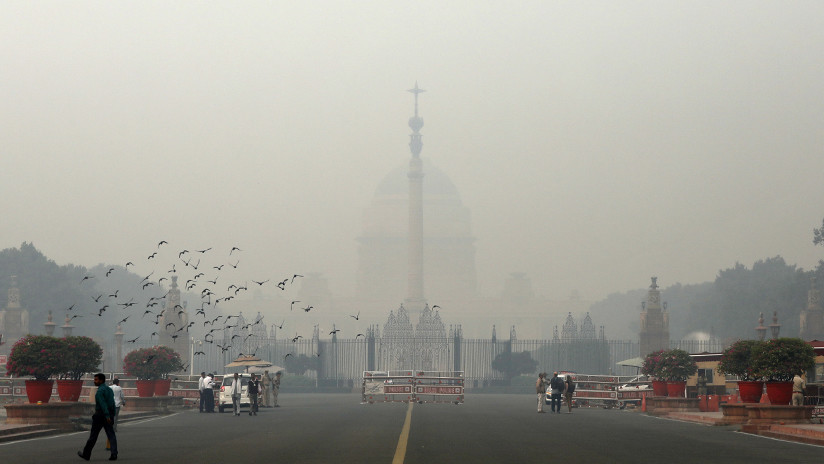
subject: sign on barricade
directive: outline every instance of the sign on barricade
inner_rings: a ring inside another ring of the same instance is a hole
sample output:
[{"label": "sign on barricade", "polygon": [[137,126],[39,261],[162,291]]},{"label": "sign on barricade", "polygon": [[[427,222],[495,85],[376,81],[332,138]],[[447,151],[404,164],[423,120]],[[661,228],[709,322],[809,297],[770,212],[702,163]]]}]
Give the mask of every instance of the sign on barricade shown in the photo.
[{"label": "sign on barricade", "polygon": [[463,372],[408,371],[363,371],[362,402],[371,404],[377,402],[424,402],[453,403],[458,404],[463,403],[464,393],[464,385]]}]

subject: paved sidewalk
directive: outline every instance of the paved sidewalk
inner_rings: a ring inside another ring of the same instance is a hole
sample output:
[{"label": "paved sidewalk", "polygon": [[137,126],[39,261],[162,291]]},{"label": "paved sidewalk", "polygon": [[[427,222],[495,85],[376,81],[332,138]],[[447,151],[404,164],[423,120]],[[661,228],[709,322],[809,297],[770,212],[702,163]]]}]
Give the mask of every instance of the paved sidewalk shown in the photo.
[{"label": "paved sidewalk", "polygon": [[[793,441],[824,446],[824,419],[818,418],[814,418],[812,423],[806,424],[780,424],[771,425],[769,429],[761,433],[762,435],[784,440]],[[719,412],[681,412],[677,413],[671,413],[664,417],[672,419],[700,423],[708,425],[728,425],[723,422],[723,413]]]}]

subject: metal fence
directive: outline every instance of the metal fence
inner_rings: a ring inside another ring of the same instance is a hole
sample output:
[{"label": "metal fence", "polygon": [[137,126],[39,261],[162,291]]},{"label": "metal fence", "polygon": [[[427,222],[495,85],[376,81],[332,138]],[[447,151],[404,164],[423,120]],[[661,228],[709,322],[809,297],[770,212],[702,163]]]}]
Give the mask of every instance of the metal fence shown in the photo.
[{"label": "metal fence", "polygon": [[[465,339],[461,337],[446,337],[438,340],[414,339],[384,339],[372,336],[367,338],[347,339],[289,339],[261,338],[252,346],[223,349],[215,343],[194,342],[184,362],[187,366],[186,372],[198,373],[202,371],[221,373],[229,369],[223,367],[242,354],[254,354],[281,367],[288,367],[287,357],[303,355],[313,360],[314,369],[307,370],[307,375],[326,385],[359,385],[363,371],[409,369],[451,371],[465,371],[466,388],[476,388],[499,383],[505,379],[504,374],[491,368],[496,357],[505,352],[528,352],[531,358],[537,361],[537,371],[566,371],[593,374],[635,375],[638,368],[617,366],[618,362],[639,356],[639,341],[594,339],[572,340],[525,340]],[[718,352],[724,348],[716,342],[674,341],[671,346],[691,353]],[[120,363],[115,359],[116,345],[113,340],[105,344],[104,370],[119,370]],[[153,345],[137,343],[122,347],[123,355],[134,349]]]}]

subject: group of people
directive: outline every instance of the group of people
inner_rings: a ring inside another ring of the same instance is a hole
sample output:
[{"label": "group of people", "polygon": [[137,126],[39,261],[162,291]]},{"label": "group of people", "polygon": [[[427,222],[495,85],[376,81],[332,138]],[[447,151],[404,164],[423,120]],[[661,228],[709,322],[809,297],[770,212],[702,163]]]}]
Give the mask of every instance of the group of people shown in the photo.
[{"label": "group of people", "polygon": [[[250,405],[249,415],[257,415],[259,408],[260,399],[262,399],[262,407],[278,407],[278,395],[281,379],[281,372],[277,372],[273,378],[266,369],[260,380],[253,372],[247,385],[246,393],[249,399]],[[213,375],[202,372],[199,382],[200,398],[200,412],[214,412],[214,401],[213,390],[214,384]],[[234,415],[240,415],[240,405],[242,393],[242,383],[239,373],[234,373],[232,383],[229,387],[229,392],[232,399]]]},{"label": "group of people", "polygon": [[561,400],[563,395],[568,407],[568,413],[571,413],[573,401],[572,397],[575,389],[575,384],[571,375],[566,375],[564,379],[558,376],[558,372],[554,372],[552,378],[547,381],[547,373],[540,373],[536,383],[537,401],[537,413],[545,413],[544,408],[545,398],[548,390],[550,395],[551,413],[561,413],[562,404]]}]

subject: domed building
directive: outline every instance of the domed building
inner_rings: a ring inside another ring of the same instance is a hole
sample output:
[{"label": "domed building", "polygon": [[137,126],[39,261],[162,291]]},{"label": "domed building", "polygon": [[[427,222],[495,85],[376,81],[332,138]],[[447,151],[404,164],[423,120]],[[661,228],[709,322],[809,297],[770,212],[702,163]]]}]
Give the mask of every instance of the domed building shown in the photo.
[{"label": "domed building", "polygon": [[[477,296],[474,238],[471,233],[470,212],[463,204],[457,190],[448,175],[427,161],[423,161],[423,257],[424,290],[428,301],[439,301],[445,299],[471,299]],[[358,239],[357,299],[390,300],[396,305],[407,295],[409,232],[409,192],[406,166],[400,166],[385,176],[378,186],[371,204],[365,211],[363,217],[363,233]]]}]

